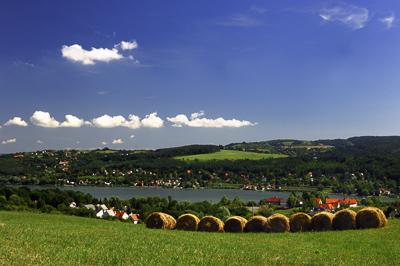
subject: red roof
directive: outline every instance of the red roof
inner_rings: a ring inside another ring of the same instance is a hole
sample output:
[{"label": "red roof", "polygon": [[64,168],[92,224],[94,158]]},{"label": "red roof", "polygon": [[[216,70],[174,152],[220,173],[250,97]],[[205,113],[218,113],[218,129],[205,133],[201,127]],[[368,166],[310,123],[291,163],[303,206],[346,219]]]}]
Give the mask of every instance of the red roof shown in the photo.
[{"label": "red roof", "polygon": [[326,198],[326,204],[335,204],[339,203],[339,199],[335,198]]},{"label": "red roof", "polygon": [[115,217],[121,218],[125,213],[126,212],[118,211],[115,213]]},{"label": "red roof", "polygon": [[322,200],[321,199],[317,197],[318,198],[315,198],[316,205],[317,204],[322,204]]},{"label": "red roof", "polygon": [[140,219],[140,215],[138,214],[131,214],[130,217],[133,221],[139,221]]},{"label": "red roof", "polygon": [[279,203],[279,204],[284,200],[278,197],[274,196],[275,197],[271,197],[264,200],[265,202],[270,203]]},{"label": "red roof", "polygon": [[340,200],[341,205],[342,204],[349,205],[357,204],[358,202],[356,199],[352,198],[347,198]]}]

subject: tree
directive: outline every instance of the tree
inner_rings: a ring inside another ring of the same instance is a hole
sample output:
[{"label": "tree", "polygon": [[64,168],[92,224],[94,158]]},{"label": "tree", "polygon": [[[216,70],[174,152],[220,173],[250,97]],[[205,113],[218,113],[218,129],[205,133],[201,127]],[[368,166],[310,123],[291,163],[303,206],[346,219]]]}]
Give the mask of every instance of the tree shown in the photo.
[{"label": "tree", "polygon": [[287,200],[287,203],[290,208],[293,208],[297,206],[298,204],[298,197],[293,191],[289,196]]}]

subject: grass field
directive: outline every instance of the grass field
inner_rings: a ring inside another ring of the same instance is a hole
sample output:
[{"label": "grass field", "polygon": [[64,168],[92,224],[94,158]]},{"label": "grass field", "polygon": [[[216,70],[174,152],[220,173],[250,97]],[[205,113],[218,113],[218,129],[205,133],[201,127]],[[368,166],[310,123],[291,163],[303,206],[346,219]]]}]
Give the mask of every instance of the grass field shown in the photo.
[{"label": "grass field", "polygon": [[174,158],[177,159],[189,161],[196,160],[202,161],[217,160],[246,160],[244,159],[252,160],[256,160],[274,158],[280,158],[287,157],[286,155],[282,154],[272,154],[264,153],[248,152],[232,150],[220,150],[220,151],[212,153],[192,155],[182,156],[178,156]]},{"label": "grass field", "polygon": [[1,211],[0,216],[0,265],[139,265],[297,265],[302,264],[317,265],[395,265],[400,259],[400,220],[390,220],[388,226],[382,229],[301,233],[270,234],[262,233],[244,233],[238,234],[189,232],[148,229],[141,225],[137,225],[93,219],[59,215],[7,212]]}]

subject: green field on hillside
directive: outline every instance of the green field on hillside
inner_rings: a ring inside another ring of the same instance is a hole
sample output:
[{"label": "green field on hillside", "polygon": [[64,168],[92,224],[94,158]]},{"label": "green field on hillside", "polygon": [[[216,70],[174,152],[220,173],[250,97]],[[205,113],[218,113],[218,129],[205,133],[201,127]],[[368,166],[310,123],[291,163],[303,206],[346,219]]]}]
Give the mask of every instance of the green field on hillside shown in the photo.
[{"label": "green field on hillside", "polygon": [[287,157],[287,155],[281,154],[255,153],[257,152],[248,152],[233,150],[220,150],[220,151],[212,153],[200,154],[195,155],[179,156],[173,158],[183,160],[189,161],[196,160],[202,161],[215,160],[246,160],[244,159],[252,160],[256,160],[274,158],[280,158]]},{"label": "green field on hillside", "polygon": [[273,234],[261,233],[212,233],[190,232],[148,229],[143,226],[124,223],[60,215],[8,212],[0,211],[0,265],[166,265],[300,265],[393,265],[400,260],[400,223],[398,219],[389,221],[389,225],[381,229],[321,232]]}]

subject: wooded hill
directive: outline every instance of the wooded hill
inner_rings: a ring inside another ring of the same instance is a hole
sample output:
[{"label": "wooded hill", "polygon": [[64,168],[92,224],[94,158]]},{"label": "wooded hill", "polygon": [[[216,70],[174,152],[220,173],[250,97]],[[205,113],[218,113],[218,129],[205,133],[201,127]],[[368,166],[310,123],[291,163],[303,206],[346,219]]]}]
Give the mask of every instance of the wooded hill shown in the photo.
[{"label": "wooded hill", "polygon": [[[370,194],[377,194],[380,190],[399,191],[400,173],[400,136],[390,136],[388,137],[356,137],[344,139],[308,141],[294,140],[278,140],[229,144],[225,146],[209,145],[194,145],[154,150],[113,150],[107,149],[86,151],[78,150],[43,151],[0,155],[0,182],[5,183],[43,184],[70,181],[97,185],[106,182],[123,185],[167,185],[173,181],[175,185],[182,187],[209,186],[215,183],[250,184],[275,188],[282,186],[312,186],[321,188],[330,187],[335,191],[357,193],[361,195]],[[229,158],[209,156],[218,160],[196,160],[179,160],[175,157],[202,154],[214,154],[222,150],[240,151],[232,157],[232,152],[222,154],[229,154]],[[272,155],[263,157],[250,156],[253,152]]]}]

